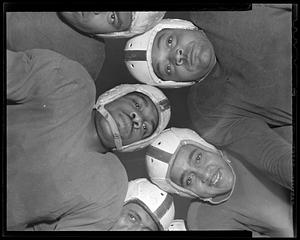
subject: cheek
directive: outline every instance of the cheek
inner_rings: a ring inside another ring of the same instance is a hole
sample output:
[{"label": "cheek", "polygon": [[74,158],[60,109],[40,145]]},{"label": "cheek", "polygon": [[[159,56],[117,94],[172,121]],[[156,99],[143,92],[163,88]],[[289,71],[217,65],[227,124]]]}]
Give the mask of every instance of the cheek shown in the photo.
[{"label": "cheek", "polygon": [[183,67],[181,67],[177,69],[177,81],[189,81],[197,79],[200,75],[201,75],[202,69],[197,68],[193,69],[189,69],[189,71]]},{"label": "cheek", "polygon": [[203,185],[197,184],[190,190],[192,191],[198,195],[198,196],[202,197],[206,197],[207,192],[208,192]]},{"label": "cheek", "polygon": [[200,179],[199,179],[191,190],[197,194],[199,196],[203,198],[211,197],[211,196],[216,194],[216,189],[213,188],[206,185],[207,184],[202,184]]},{"label": "cheek", "polygon": [[108,23],[106,18],[104,17],[94,16],[85,21],[80,23],[80,28],[86,32],[97,34],[98,33],[104,33],[111,32],[112,30],[112,26]]},{"label": "cheek", "polygon": [[147,107],[149,108],[145,109],[144,113],[143,120],[149,122],[147,123],[151,124],[151,120],[154,120],[154,122],[158,122],[158,118],[156,112],[156,110],[154,106],[150,107]]},{"label": "cheek", "polygon": [[140,129],[141,130],[134,129],[130,135],[124,139],[122,135],[123,135],[122,132],[120,133],[124,144],[127,145],[140,140],[142,139],[142,130]]},{"label": "cheek", "polygon": [[95,16],[91,19],[90,20],[90,25],[94,27],[95,28],[100,28],[98,29],[105,28],[112,26],[108,23],[106,17],[104,16],[106,15],[100,14],[96,16]]},{"label": "cheek", "polygon": [[201,187],[198,187],[197,192],[198,195],[203,198],[208,198],[214,196],[217,192],[216,193],[216,189],[213,188],[203,184]]},{"label": "cheek", "polygon": [[115,230],[120,230],[128,227],[126,222],[124,218],[122,217],[120,218],[119,219],[114,225],[113,228]]}]

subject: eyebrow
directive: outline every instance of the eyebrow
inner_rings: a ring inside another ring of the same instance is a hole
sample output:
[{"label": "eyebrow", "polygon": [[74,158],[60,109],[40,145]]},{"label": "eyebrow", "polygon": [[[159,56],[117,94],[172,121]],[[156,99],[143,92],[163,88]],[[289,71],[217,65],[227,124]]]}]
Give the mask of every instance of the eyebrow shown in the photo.
[{"label": "eyebrow", "polygon": [[189,166],[192,159],[193,156],[197,150],[197,148],[194,148],[190,153],[188,157],[188,160]]},{"label": "eyebrow", "polygon": [[[156,72],[158,72],[157,76],[158,75],[160,75],[160,77],[163,75],[161,69],[160,65],[161,66],[159,62],[156,62],[155,67]],[[160,48],[161,44],[160,43],[163,36],[165,36],[166,33],[165,32],[161,34],[157,40],[157,47],[160,51]]]},{"label": "eyebrow", "polygon": [[161,39],[166,33],[162,33],[157,40],[157,48],[160,49],[160,45]]},{"label": "eyebrow", "polygon": [[[139,95],[142,99],[146,107],[147,107],[149,106],[149,102],[147,101],[145,97],[147,97],[143,94],[138,94],[138,97]],[[154,130],[155,132],[156,126],[158,123],[156,124],[154,120],[152,119],[151,118],[151,123],[153,128],[152,131],[153,132]],[[154,105],[156,112],[157,110],[157,114],[158,116],[158,112],[154,103],[152,104]],[[148,96],[148,98],[152,103],[152,101]]]},{"label": "eyebrow", "polygon": [[184,186],[184,180],[186,173],[187,175],[188,170],[183,170],[185,171],[181,174],[180,178],[180,182],[181,186]]},{"label": "eyebrow", "polygon": [[122,19],[120,17],[119,12],[115,12],[115,13],[117,16],[117,24],[115,25],[116,27],[116,29],[120,30],[123,23]]},{"label": "eyebrow", "polygon": [[[188,172],[188,170],[183,170],[185,171],[181,174],[180,178],[180,182],[181,186],[184,186],[184,180],[185,176]],[[188,156],[188,164],[189,166],[192,160],[193,155],[194,155],[197,150],[195,147],[194,151],[193,149]]]},{"label": "eyebrow", "polygon": [[138,95],[142,100],[145,106],[148,107],[149,103],[148,102],[143,94],[138,94]]},{"label": "eyebrow", "polygon": [[141,216],[139,215],[137,211],[130,209],[129,208],[128,215],[129,213],[132,214],[137,217],[139,222],[142,222]]}]

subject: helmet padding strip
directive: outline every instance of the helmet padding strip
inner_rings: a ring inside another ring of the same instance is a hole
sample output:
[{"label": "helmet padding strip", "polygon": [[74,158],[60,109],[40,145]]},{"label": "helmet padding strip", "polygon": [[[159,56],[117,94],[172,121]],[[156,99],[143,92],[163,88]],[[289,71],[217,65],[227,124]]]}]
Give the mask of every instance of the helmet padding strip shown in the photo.
[{"label": "helmet padding strip", "polygon": [[154,213],[158,218],[158,219],[162,219],[162,218],[170,208],[172,204],[173,200],[170,194],[165,194],[167,195],[166,197],[160,206],[156,209]]},{"label": "helmet padding strip", "polygon": [[125,52],[125,56],[124,57],[125,61],[146,61],[146,51],[144,50],[129,50],[131,51],[126,50]]},{"label": "helmet padding strip", "polygon": [[172,158],[173,154],[171,154],[167,152],[157,148],[150,145],[147,149],[147,153],[145,153],[149,156],[164,162],[168,164],[169,164],[169,163]]}]

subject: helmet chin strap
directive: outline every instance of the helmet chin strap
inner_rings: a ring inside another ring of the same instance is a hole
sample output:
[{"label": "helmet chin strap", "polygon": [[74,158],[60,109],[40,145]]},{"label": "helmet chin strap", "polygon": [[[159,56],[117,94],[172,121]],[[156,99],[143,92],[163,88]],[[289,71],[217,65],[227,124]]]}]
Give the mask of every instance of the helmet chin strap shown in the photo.
[{"label": "helmet chin strap", "polygon": [[108,122],[113,135],[113,139],[117,150],[120,150],[122,147],[122,141],[117,125],[115,121],[109,112],[105,109],[103,105],[99,105],[101,106],[96,106],[96,109]]}]

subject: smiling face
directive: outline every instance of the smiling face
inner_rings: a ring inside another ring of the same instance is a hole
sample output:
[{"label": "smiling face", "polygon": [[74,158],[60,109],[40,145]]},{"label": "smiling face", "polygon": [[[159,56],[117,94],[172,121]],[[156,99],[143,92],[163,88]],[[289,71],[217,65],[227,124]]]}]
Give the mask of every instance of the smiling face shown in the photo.
[{"label": "smiling face", "polygon": [[181,147],[177,154],[170,172],[170,177],[172,181],[178,185],[195,193],[200,197],[205,198],[215,197],[215,196],[224,194],[231,190],[233,186],[234,178],[231,168],[218,152],[211,152],[204,150],[199,147],[189,144],[188,144]]},{"label": "smiling face", "polygon": [[122,210],[121,215],[111,230],[114,231],[157,231],[158,229],[157,225],[151,217],[143,207],[136,203],[131,202],[123,206]]},{"label": "smiling face", "polygon": [[[133,92],[119,98],[110,103],[106,104],[105,107],[115,121],[121,136],[122,141],[124,146],[151,136],[156,129],[158,125],[159,120],[159,116],[156,107],[152,101],[149,97],[141,93]],[[96,112],[95,117],[95,122],[98,134],[102,142],[106,147],[110,149],[115,147],[115,144],[113,140],[113,135],[109,124],[107,120],[98,112]]]},{"label": "smiling face", "polygon": [[161,79],[167,81],[193,81],[198,80],[210,71],[214,64],[214,50],[212,45],[206,36],[203,31],[197,30],[173,29],[164,29],[156,34],[153,44],[151,56],[152,58],[152,64],[155,74]]},{"label": "smiling face", "polygon": [[60,13],[67,22],[76,28],[84,32],[92,34],[108,33],[117,32],[128,30],[131,24],[132,18],[132,12],[62,12]]}]

